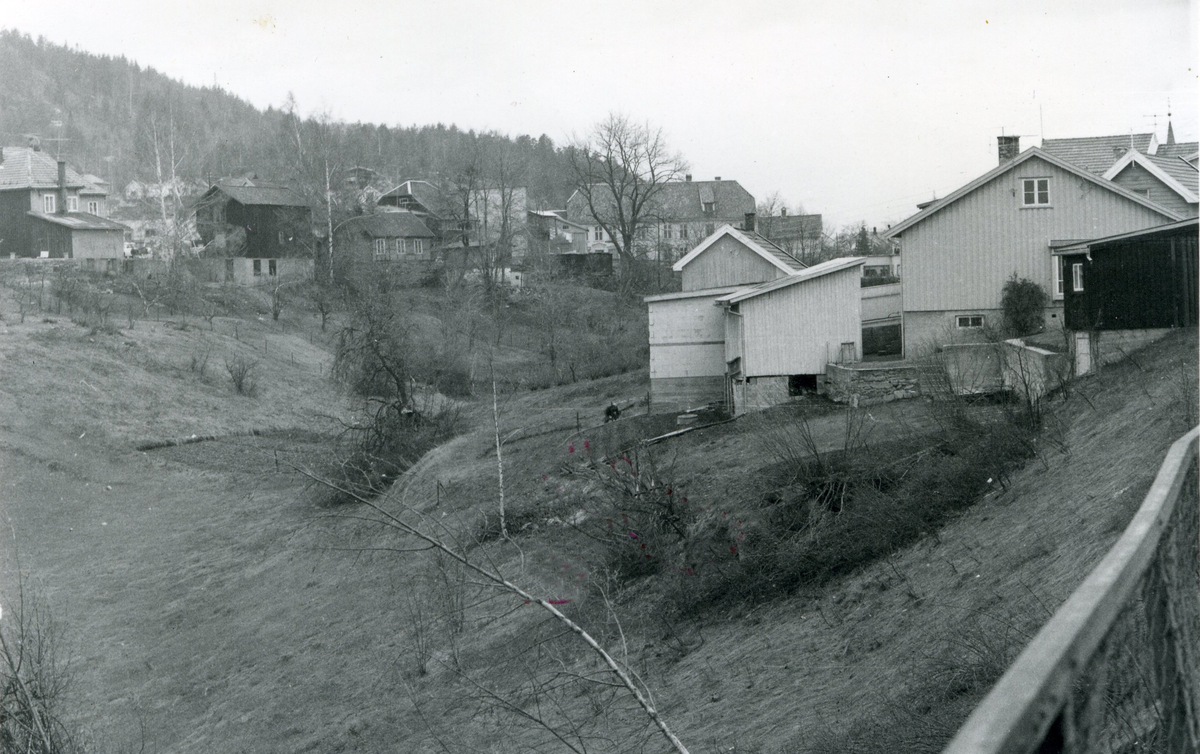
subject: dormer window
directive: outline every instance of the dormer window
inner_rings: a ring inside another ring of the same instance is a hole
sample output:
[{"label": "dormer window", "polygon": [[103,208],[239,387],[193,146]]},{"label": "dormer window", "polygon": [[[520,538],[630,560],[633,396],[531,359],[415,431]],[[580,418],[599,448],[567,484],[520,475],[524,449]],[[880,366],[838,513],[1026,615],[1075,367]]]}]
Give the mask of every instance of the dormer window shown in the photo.
[{"label": "dormer window", "polygon": [[53,194],[45,194],[42,196],[43,202],[43,212],[46,214],[54,214],[56,211],[56,196]]},{"label": "dormer window", "polygon": [[1049,178],[1030,178],[1022,180],[1022,192],[1023,200],[1022,205],[1026,207],[1050,206],[1049,187]]},{"label": "dormer window", "polygon": [[69,212],[78,212],[78,196],[68,196],[67,199],[67,207]]},{"label": "dormer window", "polygon": [[715,201],[706,201],[702,203],[703,205],[703,211],[705,215],[710,216],[715,215]]}]

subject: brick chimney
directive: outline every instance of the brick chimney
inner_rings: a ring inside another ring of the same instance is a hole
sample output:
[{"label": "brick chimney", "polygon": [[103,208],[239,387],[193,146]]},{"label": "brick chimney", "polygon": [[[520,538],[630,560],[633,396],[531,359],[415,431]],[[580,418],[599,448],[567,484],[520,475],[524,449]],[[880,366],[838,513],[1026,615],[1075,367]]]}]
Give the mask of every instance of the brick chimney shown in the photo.
[{"label": "brick chimney", "polygon": [[690,173],[685,175],[685,181],[690,183],[693,179],[692,173],[691,175]]},{"label": "brick chimney", "polygon": [[787,208],[785,207],[781,207],[780,210],[780,216],[782,217],[786,217],[787,215]]},{"label": "brick chimney", "polygon": [[722,176],[715,176],[714,180],[717,181],[723,180],[721,178],[721,177]]},{"label": "brick chimney", "polygon": [[1016,158],[1020,152],[1019,140],[1019,136],[1014,135],[1012,136],[997,136],[999,164],[1003,164]]},{"label": "brick chimney", "polygon": [[752,212],[747,212],[744,216],[744,230],[751,231],[755,231],[756,227],[756,213]]},{"label": "brick chimney", "polygon": [[66,170],[66,162],[62,160],[58,160],[57,164],[58,170],[58,187],[57,191],[58,197],[56,212],[58,214],[65,214],[67,210]]}]

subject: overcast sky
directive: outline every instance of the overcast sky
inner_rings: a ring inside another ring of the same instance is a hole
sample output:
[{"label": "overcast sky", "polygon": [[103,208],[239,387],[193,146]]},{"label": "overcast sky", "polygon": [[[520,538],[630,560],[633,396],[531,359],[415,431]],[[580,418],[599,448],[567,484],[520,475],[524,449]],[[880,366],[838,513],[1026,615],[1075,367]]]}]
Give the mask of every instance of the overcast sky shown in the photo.
[{"label": "overcast sky", "polygon": [[881,228],[910,214],[916,202],[943,195],[996,165],[995,136],[1018,133],[1025,148],[1041,138],[1157,132],[1165,137],[1169,99],[1177,140],[1197,140],[1197,0],[1058,0],[986,2],[804,1],[577,2],[572,0],[366,2],[359,0],[204,0],[188,3],[107,0],[102,3],[1,1],[0,25],[97,53],[122,55],[192,84],[217,84],[259,106],[280,105],[291,90],[305,113],[328,110],[336,119],[406,125],[442,122],[468,128],[551,136],[560,144],[613,110],[659,125],[690,162],[696,178],[736,178],[758,199],[773,191],[838,225],[862,220]]}]

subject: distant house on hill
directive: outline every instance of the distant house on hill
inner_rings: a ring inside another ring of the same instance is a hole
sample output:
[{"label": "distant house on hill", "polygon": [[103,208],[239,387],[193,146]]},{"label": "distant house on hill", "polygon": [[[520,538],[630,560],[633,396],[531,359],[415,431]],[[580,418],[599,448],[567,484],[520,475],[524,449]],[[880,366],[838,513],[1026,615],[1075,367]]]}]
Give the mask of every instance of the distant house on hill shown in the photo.
[{"label": "distant house on hill", "polygon": [[820,251],[823,237],[823,220],[821,214],[789,215],[784,208],[778,216],[759,216],[757,220],[758,232],[797,258],[804,259]]},{"label": "distant house on hill", "polygon": [[[663,184],[647,205],[635,248],[639,256],[663,262],[672,262],[680,258],[723,225],[740,223],[746,214],[755,212],[755,198],[735,180],[693,181],[689,174],[684,181],[675,181]],[[588,250],[615,253],[616,247],[610,234],[603,226],[613,227],[611,214],[615,205],[611,198],[605,202],[603,192],[597,192],[590,207],[583,192],[576,190],[568,200],[567,216],[571,221],[590,228]]]},{"label": "distant house on hill", "polygon": [[60,159],[56,160],[36,147],[3,147],[0,151],[0,254],[21,257],[74,258],[121,258],[124,254],[124,235],[128,228],[107,218],[107,190],[90,182]]},{"label": "distant house on hill", "polygon": [[306,200],[290,188],[252,178],[219,180],[199,198],[195,205],[196,229],[210,256],[275,258],[312,256],[312,237],[311,210]]},{"label": "distant house on hill", "polygon": [[335,245],[336,253],[334,274],[337,279],[343,280],[394,264],[407,264],[417,266],[428,266],[434,259],[435,236],[418,215],[410,212],[393,210],[355,217],[345,221],[335,231]]}]

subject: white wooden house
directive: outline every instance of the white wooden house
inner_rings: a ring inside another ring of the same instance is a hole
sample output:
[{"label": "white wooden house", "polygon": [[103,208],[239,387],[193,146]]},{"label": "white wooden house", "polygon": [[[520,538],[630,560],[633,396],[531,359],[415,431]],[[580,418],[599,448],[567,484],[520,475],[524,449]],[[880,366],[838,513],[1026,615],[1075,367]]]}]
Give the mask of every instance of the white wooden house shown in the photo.
[{"label": "white wooden house", "polygon": [[910,359],[941,343],[977,339],[982,328],[1000,324],[1002,286],[1013,276],[1033,280],[1046,290],[1053,302],[1046,312],[1047,327],[1061,327],[1063,284],[1060,265],[1051,249],[1065,240],[1093,238],[1147,228],[1182,219],[1179,215],[1141,195],[1037,147],[1016,154],[1016,137],[1001,137],[1001,163],[995,168],[889,229],[884,235],[899,241],[904,262],[903,291],[904,354]]}]

